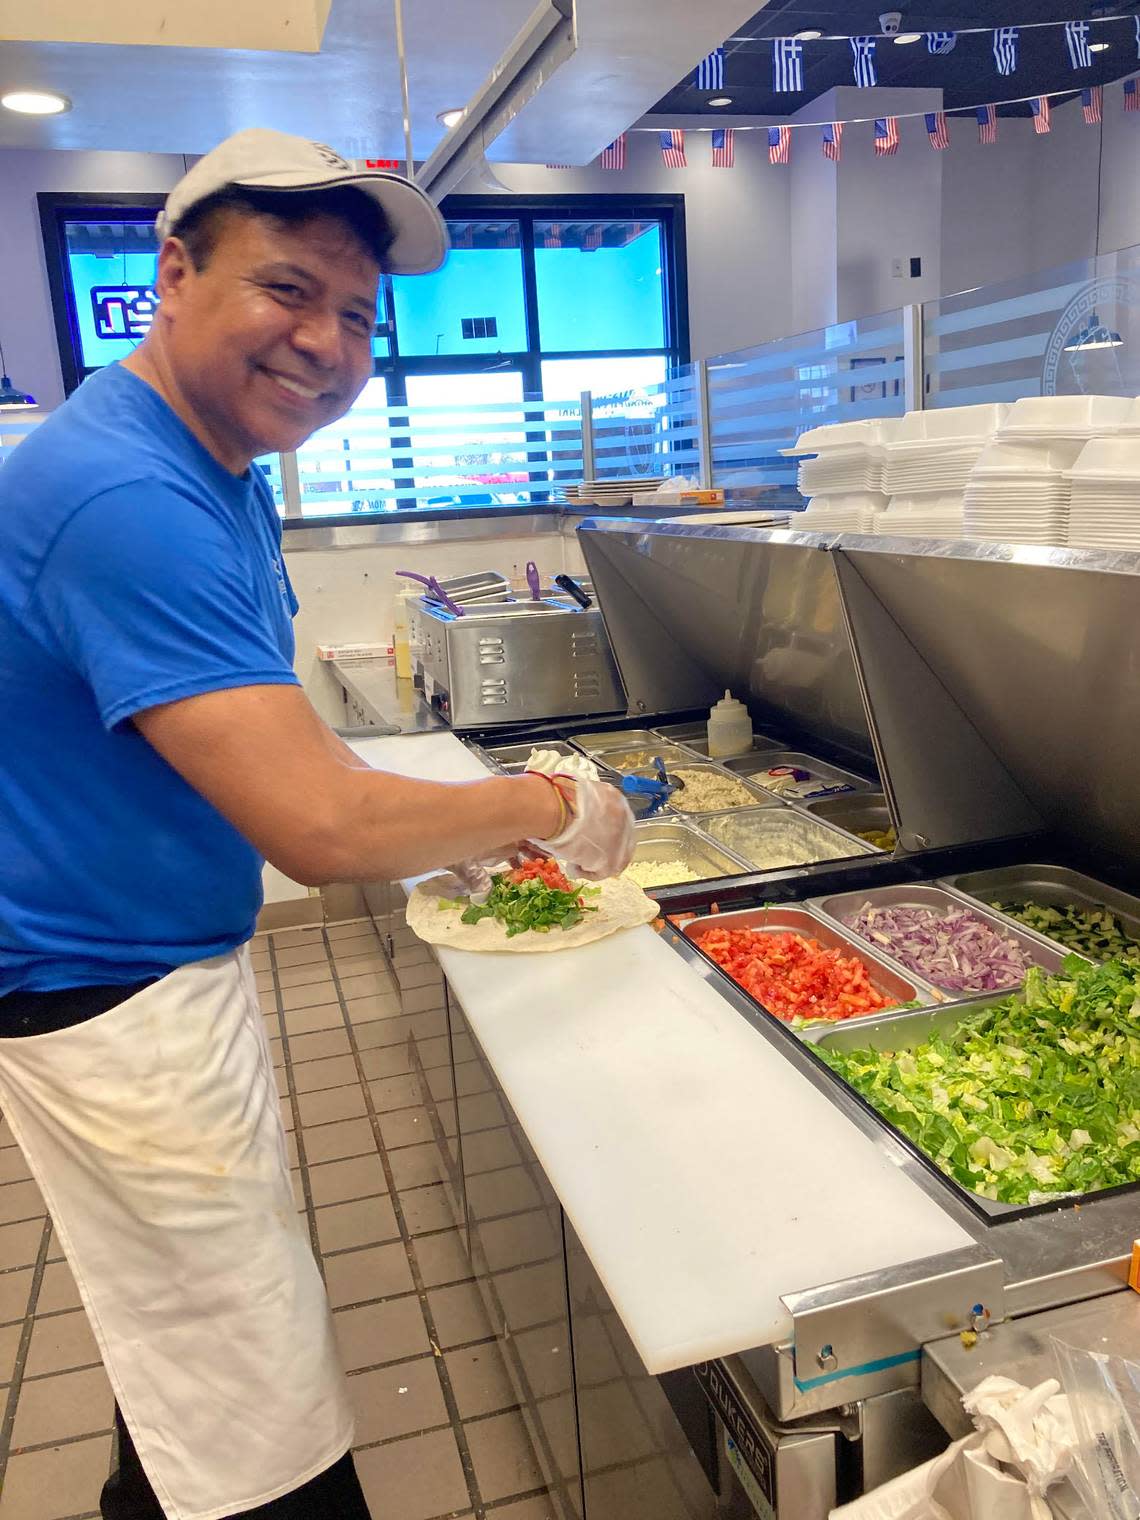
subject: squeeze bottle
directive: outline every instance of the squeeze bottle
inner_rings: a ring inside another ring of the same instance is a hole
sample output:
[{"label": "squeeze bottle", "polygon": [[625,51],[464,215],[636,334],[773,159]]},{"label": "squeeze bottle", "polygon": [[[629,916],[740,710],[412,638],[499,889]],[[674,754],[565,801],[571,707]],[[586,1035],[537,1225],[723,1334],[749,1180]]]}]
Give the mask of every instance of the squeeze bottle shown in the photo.
[{"label": "squeeze bottle", "polygon": [[711,708],[707,726],[708,744],[710,758],[722,758],[740,755],[749,752],[752,746],[753,734],[750,715],[744,704],[732,698],[730,691],[726,689],[724,697]]}]

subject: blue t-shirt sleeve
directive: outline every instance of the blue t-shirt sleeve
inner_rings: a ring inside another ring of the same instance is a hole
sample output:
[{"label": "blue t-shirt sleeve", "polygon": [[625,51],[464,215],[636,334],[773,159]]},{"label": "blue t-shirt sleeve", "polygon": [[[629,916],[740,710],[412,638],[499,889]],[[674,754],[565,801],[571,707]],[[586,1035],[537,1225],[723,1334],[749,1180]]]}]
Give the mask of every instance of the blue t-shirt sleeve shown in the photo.
[{"label": "blue t-shirt sleeve", "polygon": [[269,577],[281,599],[280,617],[285,628],[295,604],[278,565],[260,564],[254,551],[234,539],[232,530],[191,499],[161,482],[139,482],[116,487],[92,499],[73,515],[58,536],[41,569],[29,611],[52,647],[89,685],[103,723],[109,729],[148,707],[219,689],[256,684],[299,684],[284,647],[285,637],[258,594],[257,576]]}]

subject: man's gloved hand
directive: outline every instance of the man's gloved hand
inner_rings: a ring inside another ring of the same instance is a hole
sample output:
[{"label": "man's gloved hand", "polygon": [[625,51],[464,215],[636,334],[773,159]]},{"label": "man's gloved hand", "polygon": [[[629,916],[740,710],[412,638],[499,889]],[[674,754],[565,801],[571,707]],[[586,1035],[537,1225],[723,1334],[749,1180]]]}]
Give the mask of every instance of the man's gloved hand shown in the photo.
[{"label": "man's gloved hand", "polygon": [[601,880],[621,874],[632,858],[635,840],[632,814],[620,790],[606,783],[582,780],[559,773],[549,779],[563,798],[569,816],[560,834],[548,839],[528,841],[543,851],[564,861],[572,873],[593,880]]},{"label": "man's gloved hand", "polygon": [[466,897],[480,905],[486,901],[492,886],[492,874],[486,865],[476,861],[467,861],[454,865],[449,871],[431,878],[431,889],[439,895],[448,898]]}]

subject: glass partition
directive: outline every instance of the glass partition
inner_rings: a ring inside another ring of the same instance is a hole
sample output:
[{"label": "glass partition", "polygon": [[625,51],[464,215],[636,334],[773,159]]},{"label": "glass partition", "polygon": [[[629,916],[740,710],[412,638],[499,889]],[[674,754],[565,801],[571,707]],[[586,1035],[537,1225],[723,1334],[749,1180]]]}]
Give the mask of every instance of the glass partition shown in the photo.
[{"label": "glass partition", "polygon": [[923,320],[926,407],[937,407],[1016,400],[1026,396],[1081,393],[1129,395],[1140,393],[1140,249],[1129,248],[1003,283],[983,287],[924,303]]},{"label": "glass partition", "polygon": [[797,464],[779,451],[793,447],[800,433],[818,425],[882,416],[901,415],[905,409],[902,310],[895,309],[707,360],[713,485],[730,491],[745,489],[772,505],[796,510],[805,502],[796,488]]},{"label": "glass partition", "polygon": [[697,476],[700,468],[698,401],[696,370],[686,365],[666,379],[664,359],[647,357],[607,361],[625,367],[620,375],[627,385],[614,393],[591,396],[595,473],[597,479],[684,475]]}]

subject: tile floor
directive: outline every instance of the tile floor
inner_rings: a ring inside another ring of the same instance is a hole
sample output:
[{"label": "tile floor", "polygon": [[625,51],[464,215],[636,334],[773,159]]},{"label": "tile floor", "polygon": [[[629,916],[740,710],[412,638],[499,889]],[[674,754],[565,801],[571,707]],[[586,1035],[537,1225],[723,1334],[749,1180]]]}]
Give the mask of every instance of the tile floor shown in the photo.
[{"label": "tile floor", "polygon": [[[432,1142],[432,1072],[448,1062],[446,1019],[439,970],[406,930],[397,931],[391,966],[371,919],[258,936],[253,945],[254,966],[276,1066],[296,1190],[326,1282],[357,1417],[357,1462],[374,1520],[435,1520],[459,1516],[507,1520],[557,1520],[554,1503],[540,1484],[538,1465],[458,1230],[441,1149]],[[5,1124],[0,1124],[0,1393],[4,1398],[0,1440],[0,1520],[84,1520],[97,1515],[99,1489],[113,1463],[112,1394],[44,1205]]]}]

